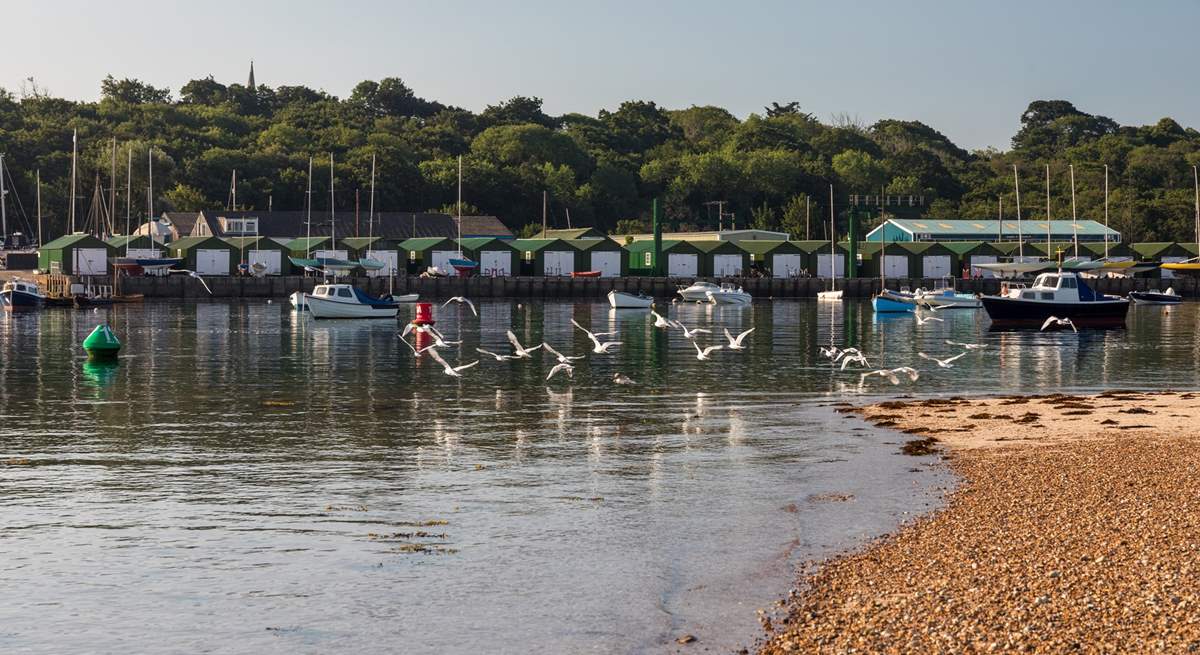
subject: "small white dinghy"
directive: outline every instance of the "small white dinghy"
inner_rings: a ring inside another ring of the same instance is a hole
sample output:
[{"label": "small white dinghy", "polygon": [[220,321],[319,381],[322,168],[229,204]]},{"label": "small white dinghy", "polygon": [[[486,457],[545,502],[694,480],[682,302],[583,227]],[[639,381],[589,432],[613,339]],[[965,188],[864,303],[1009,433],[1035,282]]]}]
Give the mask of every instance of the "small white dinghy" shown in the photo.
[{"label": "small white dinghy", "polygon": [[708,292],[713,291],[719,291],[721,287],[710,282],[702,281],[697,281],[688,286],[680,285],[677,291],[683,300],[691,302],[708,302]]},{"label": "small white dinghy", "polygon": [[725,304],[748,305],[752,303],[752,296],[741,288],[731,284],[724,283],[716,290],[710,290],[706,292],[706,296],[709,302],[715,304]]},{"label": "small white dinghy", "polygon": [[305,294],[299,290],[289,295],[289,299],[294,311],[304,311],[308,309],[308,307],[305,301]]},{"label": "small white dinghy", "polygon": [[612,308],[621,309],[641,309],[650,308],[653,304],[653,298],[639,293],[635,294],[622,291],[612,290],[607,295],[608,300]]},{"label": "small white dinghy", "polygon": [[395,319],[398,312],[398,303],[391,300],[375,298],[348,284],[323,284],[315,286],[313,294],[304,294],[303,299],[313,317],[318,319],[385,318]]}]

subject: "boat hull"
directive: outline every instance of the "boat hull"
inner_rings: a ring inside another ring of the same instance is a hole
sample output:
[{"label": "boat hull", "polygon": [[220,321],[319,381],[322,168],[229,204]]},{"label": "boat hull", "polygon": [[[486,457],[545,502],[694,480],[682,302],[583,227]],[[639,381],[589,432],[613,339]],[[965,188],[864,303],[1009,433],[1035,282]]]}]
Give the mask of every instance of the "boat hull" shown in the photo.
[{"label": "boat hull", "polygon": [[920,304],[941,309],[951,308],[974,309],[980,308],[983,305],[978,297],[970,294],[952,293],[954,294],[926,294],[919,297],[918,301]]},{"label": "boat hull", "polygon": [[617,309],[641,309],[650,308],[653,303],[653,298],[637,294],[631,294],[626,292],[610,291],[607,295],[610,306]]},{"label": "boat hull", "polygon": [[1200,277],[1200,262],[1179,262],[1175,263],[1164,263],[1159,267],[1163,270],[1167,270],[1171,271],[1175,274],[1190,277]]},{"label": "boat hull", "polygon": [[0,292],[0,304],[4,309],[16,311],[34,309],[41,307],[44,301],[44,297],[20,291],[5,290]]},{"label": "boat hull", "polygon": [[1135,304],[1156,305],[1175,305],[1180,304],[1182,300],[1180,296],[1176,295],[1150,292],[1141,292],[1135,291],[1128,293],[1129,297]]},{"label": "boat hull", "polygon": [[831,290],[829,291],[822,291],[818,293],[817,298],[818,301],[829,301],[831,302],[843,300],[843,290]]},{"label": "boat hull", "polygon": [[355,302],[342,302],[335,300],[330,300],[306,294],[304,300],[312,317],[319,319],[395,319],[398,312],[398,306],[394,303],[367,304]]},{"label": "boat hull", "polygon": [[983,296],[981,300],[994,328],[1040,328],[1048,317],[1069,318],[1077,328],[1124,328],[1130,302],[1125,299],[1078,302],[1044,301],[1007,298],[995,296]]},{"label": "boat hull", "polygon": [[913,312],[915,307],[914,303],[897,300],[886,296],[878,295],[872,298],[872,308],[877,313],[909,313]]},{"label": "boat hull", "polygon": [[707,296],[708,301],[715,304],[742,305],[749,305],[752,301],[752,296],[744,291],[733,291],[723,290],[716,292],[708,291]]}]

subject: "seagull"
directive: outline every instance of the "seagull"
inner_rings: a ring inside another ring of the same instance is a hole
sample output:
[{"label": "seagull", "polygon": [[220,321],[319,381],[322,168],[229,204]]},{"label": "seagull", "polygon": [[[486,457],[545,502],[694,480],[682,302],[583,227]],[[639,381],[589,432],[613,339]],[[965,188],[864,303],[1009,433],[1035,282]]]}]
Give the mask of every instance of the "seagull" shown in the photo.
[{"label": "seagull", "polygon": [[628,377],[621,373],[618,372],[613,374],[613,383],[620,385],[636,385],[637,382]]},{"label": "seagull", "polygon": [[953,367],[952,362],[966,355],[966,351],[955,356],[945,359],[938,359],[919,351],[918,356],[925,359],[935,362],[940,368],[949,368]]},{"label": "seagull", "polygon": [[690,330],[679,321],[675,321],[674,325],[682,330],[686,339],[695,339],[695,334],[702,333],[711,334],[711,330],[700,328]]},{"label": "seagull", "polygon": [[651,314],[655,319],[654,326],[655,328],[668,329],[672,326],[672,322],[667,319],[652,309]]},{"label": "seagull", "polygon": [[452,377],[461,378],[461,371],[472,367],[479,364],[479,359],[469,364],[453,367],[448,363],[438,354],[436,350],[430,350],[430,355],[438,362],[443,365],[445,374]]},{"label": "seagull", "polygon": [[728,328],[724,328],[724,334],[729,342],[728,348],[732,350],[745,350],[745,346],[741,345],[744,338],[757,328],[751,328],[742,332],[735,338],[730,332]]},{"label": "seagull", "polygon": [[840,349],[834,346],[827,347],[821,347],[819,351],[821,355],[826,357],[832,360],[835,360],[840,357],[841,353]]},{"label": "seagull", "polygon": [[211,290],[201,276],[201,275],[194,271],[185,269],[174,269],[169,272],[179,274],[185,274],[193,278],[197,279],[209,294],[210,296],[213,295]]},{"label": "seagull", "polygon": [[402,336],[400,336],[401,341],[410,348],[413,352],[418,358],[427,351],[432,350],[436,348],[436,344],[432,344],[423,348],[419,349],[419,350],[414,346],[406,339]]},{"label": "seagull", "polygon": [[837,352],[835,355],[831,357],[833,363],[837,364],[842,358],[857,355],[863,355],[859,349],[851,347],[843,350],[839,350],[835,348],[831,349]]},{"label": "seagull", "polygon": [[569,363],[561,362],[555,365],[550,371],[546,379],[549,380],[561,371],[565,371],[570,378],[573,378],[574,366]]},{"label": "seagull", "polygon": [[479,348],[476,348],[477,352],[493,357],[499,362],[502,362],[508,360],[518,359],[520,357],[517,355],[503,355]]},{"label": "seagull", "polygon": [[894,385],[898,385],[900,381],[899,374],[906,374],[914,383],[919,377],[919,373],[916,369],[909,367],[901,367],[894,369],[884,369],[861,373],[859,385],[860,387],[864,386],[866,379],[872,376],[882,376]]},{"label": "seagull", "polygon": [[1043,331],[1052,326],[1059,327],[1070,327],[1074,332],[1078,332],[1078,330],[1070,318],[1060,318],[1053,316],[1049,316],[1040,328]]},{"label": "seagull", "polygon": [[[584,331],[594,344],[593,352],[597,354],[608,354],[610,348],[623,343],[619,341],[607,342],[601,342],[594,333],[584,328],[573,319],[571,319],[571,323],[580,330]],[[613,334],[611,333],[600,333],[603,334]]]},{"label": "seagull", "polygon": [[474,304],[468,299],[462,296],[455,296],[446,301],[442,306],[444,308],[452,302],[462,303],[468,305],[475,316],[478,317],[478,313]]},{"label": "seagull", "polygon": [[693,340],[693,344],[697,352],[697,359],[703,361],[710,359],[710,353],[716,350],[724,349],[724,346],[719,345],[706,347],[702,350],[698,344]]},{"label": "seagull", "polygon": [[870,365],[868,359],[862,353],[856,352],[853,354],[847,355],[841,358],[841,365],[840,370],[844,370],[852,363],[856,363],[861,366],[866,367]]},{"label": "seagull", "polygon": [[542,344],[528,348],[522,346],[513,332],[510,330],[506,332],[507,338],[514,347],[515,350],[514,355],[518,358],[532,358],[531,353],[541,348]]},{"label": "seagull", "polygon": [[987,348],[987,344],[971,344],[947,340],[944,342],[948,345],[958,346],[964,348],[968,350],[978,350]]},{"label": "seagull", "polygon": [[439,348],[447,348],[452,345],[461,345],[463,341],[459,340],[455,341],[446,340],[443,334],[441,333],[432,326],[418,326],[417,331],[434,335],[435,345]]},{"label": "seagull", "polygon": [[566,356],[556,350],[547,343],[543,342],[542,346],[544,347],[546,351],[550,353],[556,357],[557,361],[563,364],[569,364],[573,361],[583,359],[585,356]]},{"label": "seagull", "polygon": [[922,325],[929,321],[933,321],[944,322],[944,319],[933,316],[923,316],[918,312],[914,312],[915,317],[918,325]]}]

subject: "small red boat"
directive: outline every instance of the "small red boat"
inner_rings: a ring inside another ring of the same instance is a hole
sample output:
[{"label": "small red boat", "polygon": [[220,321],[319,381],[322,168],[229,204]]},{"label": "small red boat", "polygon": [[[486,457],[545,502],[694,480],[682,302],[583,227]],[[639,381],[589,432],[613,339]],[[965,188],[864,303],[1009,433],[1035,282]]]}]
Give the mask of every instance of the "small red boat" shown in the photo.
[{"label": "small red boat", "polygon": [[597,278],[601,276],[602,271],[580,271],[578,272],[574,272],[570,275],[574,278]]}]

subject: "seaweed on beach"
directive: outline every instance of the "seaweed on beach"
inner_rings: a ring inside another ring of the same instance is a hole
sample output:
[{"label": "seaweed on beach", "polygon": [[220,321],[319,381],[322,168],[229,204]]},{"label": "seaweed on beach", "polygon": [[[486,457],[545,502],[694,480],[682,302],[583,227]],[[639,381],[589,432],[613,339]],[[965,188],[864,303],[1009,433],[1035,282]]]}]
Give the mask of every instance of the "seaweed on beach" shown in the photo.
[{"label": "seaweed on beach", "polygon": [[1131,407],[1131,408],[1119,410],[1119,413],[1130,414],[1154,414],[1153,410],[1149,410],[1141,407]]},{"label": "seaweed on beach", "polygon": [[917,439],[906,442],[901,448],[901,453],[912,456],[925,456],[935,454],[939,451],[938,445],[938,439],[931,437],[927,437],[922,439]]},{"label": "seaweed on beach", "polygon": [[1012,419],[1014,423],[1025,424],[1029,424],[1037,422],[1041,415],[1034,412],[1027,412],[1019,418]]}]

